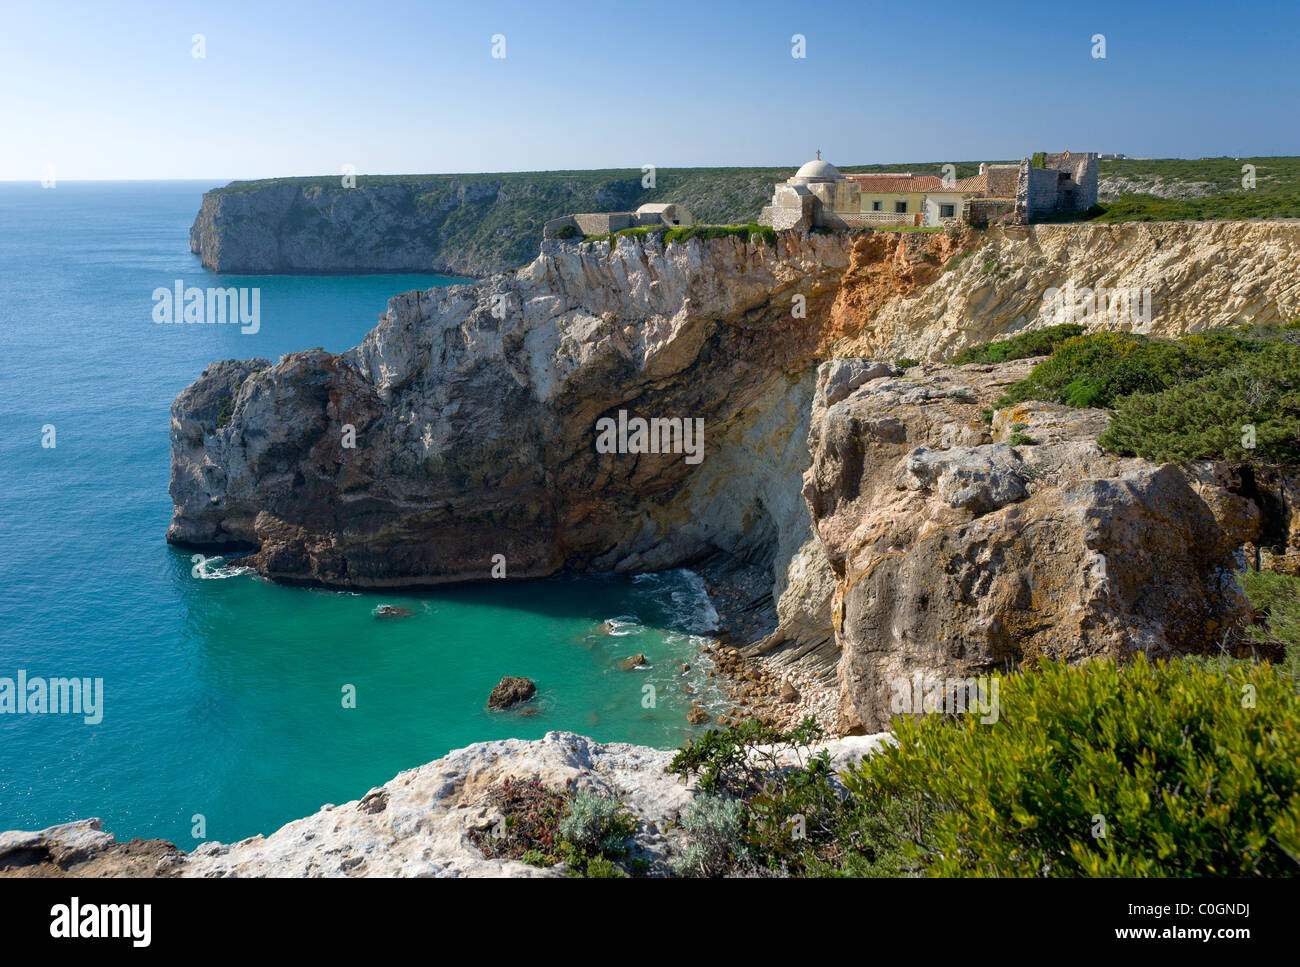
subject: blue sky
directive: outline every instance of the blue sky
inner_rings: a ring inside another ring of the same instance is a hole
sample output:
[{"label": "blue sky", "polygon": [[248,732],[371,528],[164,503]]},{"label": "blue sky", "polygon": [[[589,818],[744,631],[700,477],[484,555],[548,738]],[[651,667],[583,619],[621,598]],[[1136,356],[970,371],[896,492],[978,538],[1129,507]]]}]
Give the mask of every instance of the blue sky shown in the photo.
[{"label": "blue sky", "polygon": [[[939,3],[653,2],[546,0],[519,3],[289,2],[5,2],[0,11],[0,180],[37,180],[48,163],[61,179],[243,178],[337,173],[348,163],[360,174],[701,165],[797,165],[819,148],[836,164],[1019,157],[1035,150],[1100,150],[1155,157],[1300,154],[1300,5],[1294,3],[1004,2]],[[1106,35],[1106,59],[1090,55],[1096,32]],[[506,58],[491,57],[492,35],[506,37]],[[795,33],[806,36],[806,58],[790,56]],[[192,57],[192,35],[204,35],[206,58]]]}]

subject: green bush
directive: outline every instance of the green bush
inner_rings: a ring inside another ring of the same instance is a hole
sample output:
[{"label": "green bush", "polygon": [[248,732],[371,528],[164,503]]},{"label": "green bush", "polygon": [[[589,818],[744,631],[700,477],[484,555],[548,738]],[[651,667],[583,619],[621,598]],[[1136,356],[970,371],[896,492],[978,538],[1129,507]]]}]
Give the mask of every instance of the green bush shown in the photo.
[{"label": "green bush", "polygon": [[1238,665],[1222,670],[1183,661],[1150,663],[1142,656],[1121,671],[1112,660],[1071,667],[1044,661],[1037,670],[1001,679],[999,719],[986,726],[973,717],[907,716],[895,722],[898,747],[881,750],[844,774],[844,781],[858,804],[864,838],[899,836],[903,853],[928,875],[999,876],[1296,876],[1300,868],[1300,704],[1291,681],[1268,665]]},{"label": "green bush", "polygon": [[1158,462],[1210,459],[1291,464],[1300,461],[1300,347],[1284,344],[1267,344],[1257,352],[1243,355],[1238,362],[1190,381],[1153,393],[1128,396],[1117,401],[1110,425],[1097,442],[1108,451],[1137,455]]},{"label": "green bush", "polygon": [[919,361],[912,358],[905,357],[896,360],[895,365],[900,369],[906,370],[919,365]]},{"label": "green bush", "polygon": [[625,853],[627,840],[636,829],[636,822],[617,799],[592,792],[578,792],[570,798],[567,811],[559,823],[558,830],[560,839],[578,853],[617,856]]},{"label": "green bush", "polygon": [[1246,570],[1236,576],[1252,607],[1266,615],[1265,623],[1247,629],[1250,638],[1260,644],[1271,644],[1281,648],[1285,655],[1285,668],[1294,681],[1300,682],[1300,577],[1264,570],[1256,571]]},{"label": "green bush", "polygon": [[688,843],[673,864],[676,872],[683,876],[718,877],[733,871],[737,866],[752,863],[755,858],[742,837],[744,806],[740,801],[706,794],[697,797],[682,818],[682,828],[687,833]]},{"label": "green bush", "polygon": [[1022,333],[1004,340],[967,347],[950,361],[955,364],[982,363],[999,363],[1018,359],[1051,354],[1066,339],[1084,334],[1085,327],[1077,324],[1062,324]]},{"label": "green bush", "polygon": [[565,240],[575,238],[580,234],[580,230],[574,225],[569,224],[561,227],[554,233],[554,238]]}]

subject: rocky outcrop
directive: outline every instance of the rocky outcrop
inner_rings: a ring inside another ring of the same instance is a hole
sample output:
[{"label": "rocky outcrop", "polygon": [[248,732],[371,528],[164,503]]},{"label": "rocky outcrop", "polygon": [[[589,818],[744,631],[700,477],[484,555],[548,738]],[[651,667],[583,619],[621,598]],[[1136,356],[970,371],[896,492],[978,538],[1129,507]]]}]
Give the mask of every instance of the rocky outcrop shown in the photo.
[{"label": "rocky outcrop", "polygon": [[177,876],[177,863],[183,854],[172,844],[163,840],[134,839],[120,843],[110,834],[103,831],[101,821],[94,818],[62,824],[38,831],[13,831],[0,833],[0,878],[54,878],[75,877],[96,878]]},{"label": "rocky outcrop", "polygon": [[[1201,648],[1242,613],[1226,577],[1240,547],[1277,546],[1296,558],[1296,491],[1287,478],[1207,466],[1172,468],[1106,458],[1094,445],[1105,415],[1030,405],[985,427],[979,412],[1031,363],[900,372],[889,359],[930,358],[1045,323],[1043,293],[1070,285],[1153,289],[1153,334],[1300,316],[1300,223],[1182,223],[1171,225],[1057,225],[940,233],[779,234],[776,246],[729,237],[664,244],[659,237],[578,243],[548,241],[529,267],[481,283],[398,295],[362,345],[339,355],[317,351],[211,366],[172,406],[172,542],[255,552],[241,562],[276,580],[340,587],[400,587],[485,579],[501,566],[512,580],[565,570],[634,572],[698,565],[714,595],[736,587],[725,643],[770,666],[774,683],[787,676],[801,697],[789,711],[817,710],[821,685],[838,689],[844,728],[882,728],[881,691],[898,670],[1004,668],[1040,653],[1074,659],[1138,649]],[[601,425],[625,429],[637,420],[678,420],[702,427],[702,451],[601,447]],[[1147,586],[1142,568],[1168,575],[1168,584]]]},{"label": "rocky outcrop", "polygon": [[[39,875],[33,865],[16,865],[20,850],[39,850],[42,856],[77,857],[54,875],[232,877],[490,876],[565,877],[565,867],[540,868],[513,861],[488,859],[472,841],[469,832],[494,828],[501,816],[487,795],[506,778],[538,778],[547,789],[594,792],[619,799],[638,823],[630,844],[631,857],[644,861],[647,876],[668,875],[681,844],[680,818],[695,796],[695,784],[665,771],[674,753],[621,743],[604,744],[570,733],[552,732],[537,741],[507,740],[475,744],[398,776],[355,801],[322,807],[316,814],[291,822],[269,836],[256,836],[234,844],[204,843],[186,855],[172,847],[140,860],[151,840],[117,844],[96,819],[35,832],[0,833],[0,875]],[[837,772],[860,760],[891,739],[886,735],[836,739],[805,752],[827,751]]]},{"label": "rocky outcrop", "polygon": [[1105,455],[1094,441],[1107,424],[1106,413],[1033,402],[993,412],[992,405],[1010,383],[1025,377],[1037,359],[997,365],[925,366],[864,383],[840,398],[844,362],[823,365],[810,439],[813,460],[803,485],[815,526],[836,578],[830,614],[841,653],[839,725],[843,731],[876,731],[892,719],[891,698],[916,676],[949,681],[1014,670],[1040,656],[1072,662],[1096,657],[1217,651],[1252,614],[1231,577],[1244,563],[1242,549],[1258,542],[1268,516],[1241,469],[1219,464],[1162,465]]},{"label": "rocky outcrop", "polygon": [[[777,248],[730,238],[665,246],[656,239],[574,245],[552,243],[528,269],[483,283],[399,295],[361,346],[339,355],[313,351],[289,355],[269,369],[263,361],[219,364],[178,397],[172,410],[172,492],[176,510],[168,540],[198,546],[258,548],[246,562],[274,579],[354,587],[392,587],[486,578],[500,553],[510,579],[546,575],[565,567],[639,572],[675,566],[722,552],[772,568],[778,557],[786,561],[810,535],[797,484],[806,463],[807,406],[822,327],[850,248],[844,237],[786,237]],[[702,427],[702,460],[679,452],[598,453],[598,420],[684,419]],[[806,316],[791,315],[796,295],[806,301]]]}]

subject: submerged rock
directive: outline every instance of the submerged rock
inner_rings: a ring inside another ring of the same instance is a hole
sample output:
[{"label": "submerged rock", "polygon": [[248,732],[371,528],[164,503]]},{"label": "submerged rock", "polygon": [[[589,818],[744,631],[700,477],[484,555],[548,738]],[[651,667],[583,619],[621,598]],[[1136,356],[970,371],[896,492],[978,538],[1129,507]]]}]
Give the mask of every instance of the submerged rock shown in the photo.
[{"label": "submerged rock", "polygon": [[621,661],[620,667],[625,670],[631,670],[650,665],[647,658],[642,652]]},{"label": "submerged rock", "polygon": [[397,606],[385,605],[381,605],[373,611],[374,616],[378,619],[409,617],[414,613],[411,610]]}]

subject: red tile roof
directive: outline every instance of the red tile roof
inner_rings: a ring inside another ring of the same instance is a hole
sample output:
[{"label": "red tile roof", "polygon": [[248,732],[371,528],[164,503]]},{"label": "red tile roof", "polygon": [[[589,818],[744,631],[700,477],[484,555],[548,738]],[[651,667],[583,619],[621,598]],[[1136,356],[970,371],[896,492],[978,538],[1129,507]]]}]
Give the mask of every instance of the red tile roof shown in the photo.
[{"label": "red tile roof", "polygon": [[846,178],[858,184],[863,191],[888,193],[921,192],[937,190],[942,184],[942,179],[932,175],[888,174],[848,174]]}]

